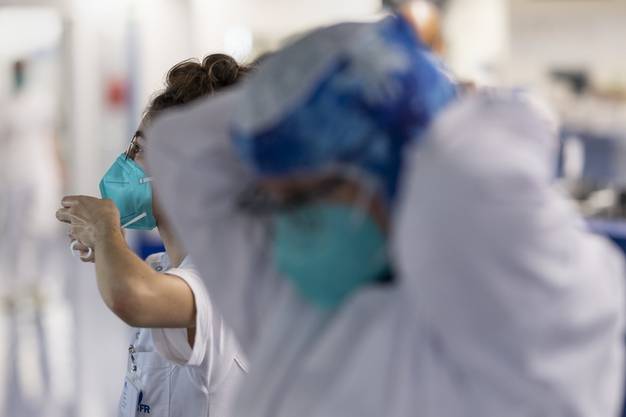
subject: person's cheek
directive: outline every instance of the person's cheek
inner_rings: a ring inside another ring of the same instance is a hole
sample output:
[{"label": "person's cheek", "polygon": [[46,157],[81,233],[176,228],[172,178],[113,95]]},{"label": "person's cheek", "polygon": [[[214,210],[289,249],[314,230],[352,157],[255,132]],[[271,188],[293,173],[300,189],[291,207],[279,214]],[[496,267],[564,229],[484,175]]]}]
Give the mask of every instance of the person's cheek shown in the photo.
[{"label": "person's cheek", "polygon": [[[144,173],[146,170],[146,166],[144,158],[143,153],[140,153],[135,156],[134,161],[136,164],[144,170]],[[147,171],[146,174],[147,175],[148,175]]]}]

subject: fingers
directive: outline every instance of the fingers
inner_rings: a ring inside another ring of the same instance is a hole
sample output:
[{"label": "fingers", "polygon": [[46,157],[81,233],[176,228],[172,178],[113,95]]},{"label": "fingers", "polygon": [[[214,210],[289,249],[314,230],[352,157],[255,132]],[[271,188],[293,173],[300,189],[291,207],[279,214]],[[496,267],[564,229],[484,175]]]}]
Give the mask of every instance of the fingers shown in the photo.
[{"label": "fingers", "polygon": [[69,234],[70,239],[78,241],[79,242],[74,244],[74,250],[81,251],[86,251],[90,248],[95,248],[96,243],[95,235],[92,227],[88,225],[81,225],[71,224]]},{"label": "fingers", "polygon": [[73,212],[73,209],[78,212],[78,206],[84,205],[87,201],[92,200],[99,200],[95,198],[87,196],[82,196],[66,196],[61,200],[61,204],[62,208],[57,212],[63,212],[64,209],[67,212]]},{"label": "fingers", "polygon": [[67,208],[71,207],[79,203],[79,201],[84,197],[82,196],[65,196],[61,201],[61,203],[62,207]]},{"label": "fingers", "polygon": [[64,223],[73,223],[84,224],[85,220],[77,215],[73,213],[71,208],[63,208],[56,211],[56,219]]},{"label": "fingers", "polygon": [[80,258],[82,262],[89,263],[93,263],[95,260],[95,253],[91,247],[87,248],[87,251],[80,251]]},{"label": "fingers", "polygon": [[71,251],[74,256],[79,255],[84,262],[94,262],[94,252],[92,247],[94,243],[93,236],[93,224],[90,223],[90,213],[94,211],[94,204],[96,202],[95,209],[100,199],[86,196],[65,196],[61,202],[63,207],[56,211],[56,218],[60,221],[70,225],[68,235],[72,241],[70,244]]},{"label": "fingers", "polygon": [[75,256],[78,254],[82,262],[95,262],[95,257],[94,250],[80,241],[76,236],[81,236],[81,232],[85,232],[86,220],[77,215],[76,211],[80,212],[80,207],[85,200],[91,199],[94,197],[80,196],[67,196],[62,199],[61,203],[62,207],[56,211],[56,217],[59,221],[72,225],[68,234],[71,240],[70,247],[72,255]]},{"label": "fingers", "polygon": [[74,240],[72,244],[72,248],[74,251],[78,251],[82,253],[87,253],[91,248],[85,245],[81,242],[77,240]]},{"label": "fingers", "polygon": [[95,262],[95,252],[92,248],[85,245],[79,241],[75,239],[71,241],[70,246],[72,256],[76,256],[75,252],[78,252],[80,257],[81,261],[86,262]]},{"label": "fingers", "polygon": [[94,241],[93,229],[90,225],[86,224],[80,224],[72,223],[69,228],[69,234],[71,238],[76,239],[80,241],[88,246],[93,246],[92,244]]},{"label": "fingers", "polygon": [[71,215],[68,210],[63,208],[56,211],[56,219],[64,223],[71,223]]},{"label": "fingers", "polygon": [[82,203],[80,202],[85,202],[89,200],[99,200],[98,198],[90,196],[80,195],[70,195],[62,198],[61,203],[62,207],[70,207]]},{"label": "fingers", "polygon": [[87,258],[80,257],[81,262],[88,263],[95,263],[95,257],[93,254],[91,257]]}]

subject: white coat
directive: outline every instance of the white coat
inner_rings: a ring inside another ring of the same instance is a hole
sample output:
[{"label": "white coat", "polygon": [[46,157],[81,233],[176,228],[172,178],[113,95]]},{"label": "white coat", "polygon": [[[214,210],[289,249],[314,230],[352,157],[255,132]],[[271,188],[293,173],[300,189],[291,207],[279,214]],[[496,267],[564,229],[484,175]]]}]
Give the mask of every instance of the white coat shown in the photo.
[{"label": "white coat", "polygon": [[231,331],[225,326],[220,314],[213,309],[212,302],[190,257],[186,257],[177,268],[172,266],[166,252],[150,255],[146,261],[156,271],[177,276],[187,284],[193,293],[196,310],[196,330],[193,347],[189,345],[187,328],[172,329],[162,328],[136,329],[129,348],[125,381],[120,401],[118,416],[171,417],[187,416],[200,417],[231,417],[222,411],[236,387],[244,377],[246,365]]},{"label": "white coat", "polygon": [[459,102],[441,116],[424,142],[411,152],[391,239],[397,275],[396,285],[361,289],[334,313],[322,312],[294,294],[289,283],[275,274],[269,251],[267,224],[238,210],[237,199],[252,178],[240,165],[229,144],[229,119],[238,101],[237,89],[186,108],[175,110],[156,121],[148,136],[151,143],[148,157],[162,201],[176,228],[184,235],[212,296],[250,358],[250,371],[232,411],[236,417],[419,416],[446,417],[476,416],[487,417],[545,416],[564,417],[616,415],[621,403],[623,366],[624,294],[624,263],[621,255],[606,239],[588,233],[574,207],[551,184],[554,138],[541,119],[516,99],[474,97]]}]

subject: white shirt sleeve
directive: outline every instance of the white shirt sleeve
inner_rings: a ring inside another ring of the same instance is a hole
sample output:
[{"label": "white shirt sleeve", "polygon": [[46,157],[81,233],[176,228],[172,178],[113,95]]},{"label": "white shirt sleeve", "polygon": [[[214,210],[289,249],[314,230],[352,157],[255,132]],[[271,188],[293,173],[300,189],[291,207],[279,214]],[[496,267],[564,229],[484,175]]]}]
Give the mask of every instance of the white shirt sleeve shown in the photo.
[{"label": "white shirt sleeve", "polygon": [[[224,382],[230,379],[237,378],[237,373],[242,375],[248,370],[240,365],[246,360],[233,333],[225,324],[220,314],[214,309],[213,304],[204,284],[190,258],[186,257],[179,267],[167,269],[164,273],[176,276],[184,280],[192,291],[196,307],[196,333],[193,347],[189,346],[187,329],[183,328],[159,328],[151,329],[152,337],[156,349],[163,357],[177,365],[190,367],[189,372],[197,379],[200,386],[206,386],[211,396],[218,392],[221,397],[228,389]],[[146,262],[154,262],[155,258],[149,257]]]},{"label": "white shirt sleeve", "polygon": [[147,156],[162,203],[179,235],[184,237],[185,243],[198,268],[215,304],[234,333],[244,352],[248,355],[258,335],[263,329],[263,320],[274,306],[278,287],[284,285],[275,272],[269,258],[268,232],[264,221],[241,211],[237,203],[239,197],[250,183],[250,175],[242,167],[231,146],[229,135],[231,113],[238,100],[232,93],[223,93],[181,109],[174,109],[158,119],[147,132],[151,145]]},{"label": "white shirt sleeve", "polygon": [[457,378],[484,383],[490,388],[485,391],[466,389],[467,394],[477,396],[472,404],[481,405],[482,415],[487,415],[500,404],[525,404],[527,410],[553,410],[541,415],[593,416],[616,415],[621,404],[624,355],[624,264],[622,255],[609,241],[588,232],[575,208],[553,185],[556,138],[542,120],[527,106],[516,99],[477,96],[466,99],[446,112],[435,124],[430,135],[415,149],[400,205],[400,215],[395,227],[395,247],[402,285],[416,315],[437,342],[438,352],[447,358]]},{"label": "white shirt sleeve", "polygon": [[194,346],[190,347],[188,340],[188,330],[184,328],[174,328],[170,329],[160,328],[151,329],[155,345],[160,354],[172,362],[180,365],[195,366],[201,366],[208,352],[216,350],[208,347],[208,343],[220,344],[220,333],[214,334],[214,327],[221,325],[221,318],[213,310],[208,293],[199,275],[187,257],[178,268],[169,269],[163,273],[176,276],[184,280],[193,292],[196,309],[196,324]]}]

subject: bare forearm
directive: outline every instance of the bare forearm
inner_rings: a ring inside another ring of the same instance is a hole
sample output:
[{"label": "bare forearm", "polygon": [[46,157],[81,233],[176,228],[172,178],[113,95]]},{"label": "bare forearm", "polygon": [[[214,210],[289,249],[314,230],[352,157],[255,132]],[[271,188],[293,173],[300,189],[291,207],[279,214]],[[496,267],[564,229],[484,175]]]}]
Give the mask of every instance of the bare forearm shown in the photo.
[{"label": "bare forearm", "polygon": [[86,196],[66,196],[62,201],[62,208],[57,211],[56,216],[59,221],[70,224],[70,237],[86,248],[92,248],[95,252],[95,263],[98,287],[104,301],[113,312],[129,325],[137,327],[169,327],[184,328],[193,327],[195,320],[195,306],[193,294],[189,286],[178,276],[167,274],[161,274],[153,270],[129,248],[122,234],[119,218],[119,212],[112,200],[104,200]]},{"label": "bare forearm", "polygon": [[107,233],[98,239],[96,245],[96,272],[99,290],[107,306],[120,318],[128,324],[135,327],[169,327],[176,328],[193,327],[195,323],[195,305],[192,292],[184,281],[178,277],[159,273],[153,270],[130,249],[120,231]]},{"label": "bare forearm", "polygon": [[[118,315],[132,316],[131,306],[139,307],[136,300],[140,298],[138,294],[142,292],[141,288],[144,287],[154,273],[147,264],[134,254],[125,241],[121,231],[111,231],[99,237],[96,246],[96,260],[95,264],[98,287],[105,303]],[[120,317],[126,321],[127,317]]]}]

